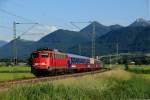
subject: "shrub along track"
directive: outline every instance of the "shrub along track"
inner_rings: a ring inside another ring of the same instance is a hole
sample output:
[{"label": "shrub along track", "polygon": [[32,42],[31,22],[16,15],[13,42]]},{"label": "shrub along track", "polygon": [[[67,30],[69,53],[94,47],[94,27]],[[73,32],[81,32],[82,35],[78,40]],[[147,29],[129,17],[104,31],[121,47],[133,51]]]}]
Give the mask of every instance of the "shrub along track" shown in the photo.
[{"label": "shrub along track", "polygon": [[0,90],[3,90],[8,89],[13,86],[15,85],[24,84],[30,84],[28,83],[32,84],[36,83],[49,81],[63,79],[74,77],[78,77],[82,76],[95,74],[104,72],[109,70],[111,69],[103,69],[99,70],[87,72],[77,73],[70,74],[67,74],[55,76],[41,77],[38,78],[34,77],[36,78],[21,79],[17,80],[3,81],[0,82]]}]

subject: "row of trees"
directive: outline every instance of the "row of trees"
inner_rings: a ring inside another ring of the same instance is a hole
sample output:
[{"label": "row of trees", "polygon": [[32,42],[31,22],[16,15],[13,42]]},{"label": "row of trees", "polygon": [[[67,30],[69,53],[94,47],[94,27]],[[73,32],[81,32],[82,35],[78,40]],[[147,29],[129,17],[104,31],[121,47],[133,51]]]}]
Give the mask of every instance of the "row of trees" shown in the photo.
[{"label": "row of trees", "polygon": [[116,63],[121,64],[132,64],[139,65],[146,64],[150,64],[150,57],[149,56],[141,55],[129,56],[125,55],[127,56],[122,56],[116,57],[116,56],[109,58],[111,57],[106,57],[101,59],[104,63],[109,64],[109,63],[116,64]]},{"label": "row of trees", "polygon": [[[0,66],[13,66],[14,64],[13,59],[0,59]],[[30,59],[25,59],[21,60],[23,59],[18,59],[17,61],[19,66],[21,64],[27,65],[31,64],[29,63],[30,61]]]}]

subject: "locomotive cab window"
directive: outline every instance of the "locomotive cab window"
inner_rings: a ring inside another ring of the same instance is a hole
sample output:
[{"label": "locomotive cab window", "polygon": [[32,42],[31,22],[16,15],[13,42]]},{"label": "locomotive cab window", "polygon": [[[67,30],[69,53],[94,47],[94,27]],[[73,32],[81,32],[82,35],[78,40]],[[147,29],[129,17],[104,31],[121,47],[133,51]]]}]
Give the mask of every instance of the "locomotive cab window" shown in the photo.
[{"label": "locomotive cab window", "polygon": [[33,53],[32,56],[32,58],[38,58],[39,56],[39,54],[37,53]]},{"label": "locomotive cab window", "polygon": [[42,56],[40,57],[44,58],[48,58],[48,53],[44,53],[40,55]]}]

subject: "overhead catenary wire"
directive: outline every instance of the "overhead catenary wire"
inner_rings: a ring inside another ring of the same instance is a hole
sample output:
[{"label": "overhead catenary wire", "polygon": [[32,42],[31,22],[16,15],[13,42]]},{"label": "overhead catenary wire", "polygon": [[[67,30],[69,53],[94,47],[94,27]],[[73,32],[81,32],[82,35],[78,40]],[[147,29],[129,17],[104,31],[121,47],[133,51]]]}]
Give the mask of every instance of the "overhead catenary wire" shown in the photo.
[{"label": "overhead catenary wire", "polygon": [[[4,13],[11,16],[21,19],[27,22],[31,22],[30,23],[23,23],[26,24],[30,24],[31,23],[31,25],[34,21],[35,23],[35,21],[28,19],[24,17],[18,15],[9,11],[5,10],[1,8],[0,7],[0,12]],[[25,31],[21,31],[20,29],[18,30],[17,28],[17,31],[19,31],[19,33],[23,33],[19,36],[25,35],[27,35],[25,34],[29,32],[30,29],[31,31],[31,28],[29,28]],[[0,25],[0,28],[7,29],[12,31],[13,29],[10,27]],[[38,24],[39,26],[43,27],[47,26],[46,25],[39,23]],[[30,32],[30,36],[32,34],[33,36],[33,32],[31,34]],[[36,33],[35,35],[37,35]],[[16,24],[17,24],[17,23],[16,22]],[[20,22],[20,24],[21,24],[21,23]],[[39,36],[39,33],[38,34]],[[42,34],[43,34],[43,33],[42,32]]]},{"label": "overhead catenary wire", "polygon": [[[24,17],[16,14],[12,12],[5,10],[1,8],[0,7],[0,12],[4,13],[11,16],[21,19],[27,22],[34,23],[36,22],[37,24],[37,21],[34,21],[30,19]],[[45,27],[46,25],[43,24],[38,22],[38,25],[41,26]]]},{"label": "overhead catenary wire", "polygon": [[91,52],[92,50],[91,57],[95,58],[95,47],[96,49],[95,41],[96,35],[95,30],[96,32],[96,26],[94,22],[95,21],[88,21],[86,22],[70,22],[71,24],[72,25],[78,29],[81,30],[80,27],[79,27],[74,23],[93,23],[93,24],[92,28],[93,26],[92,31],[92,47],[91,45],[92,49]]},{"label": "overhead catenary wire", "polygon": [[0,25],[0,28],[11,30],[13,29],[11,28],[6,26]]},{"label": "overhead catenary wire", "polygon": [[0,7],[0,12],[2,12],[6,14],[11,16],[16,17],[25,21],[31,22],[35,22],[33,21],[28,19],[21,16],[17,15],[14,13],[8,11],[1,8]]},{"label": "overhead catenary wire", "polygon": [[33,26],[29,28],[19,36],[17,36],[16,27],[17,24],[33,24],[34,21],[28,19],[24,17],[17,15],[16,14],[6,10],[2,9],[0,9],[0,12],[4,13],[11,16],[16,17],[16,18],[21,19],[27,22],[23,23],[17,23],[14,21],[13,25],[13,29],[8,27],[4,27],[4,26],[1,28],[10,29],[8,30],[13,30],[14,35],[13,36],[13,50],[12,48],[13,52],[13,55],[14,65],[18,64],[17,63],[17,50],[16,39],[20,38],[19,37],[24,35],[31,30],[34,26]]}]

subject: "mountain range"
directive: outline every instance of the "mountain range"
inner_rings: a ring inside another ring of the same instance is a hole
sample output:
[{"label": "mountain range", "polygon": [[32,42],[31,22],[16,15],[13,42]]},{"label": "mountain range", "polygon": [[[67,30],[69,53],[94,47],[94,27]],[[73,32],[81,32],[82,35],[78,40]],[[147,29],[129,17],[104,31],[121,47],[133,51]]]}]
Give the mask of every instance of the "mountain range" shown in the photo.
[{"label": "mountain range", "polygon": [[[93,29],[93,26],[95,26],[96,40],[96,55],[100,55],[116,53],[116,46],[118,46],[118,49],[120,53],[131,52],[140,52],[145,53],[150,52],[150,21],[145,20],[140,18],[135,21],[128,26],[122,26],[117,24],[115,25],[107,26],[103,25],[96,21],[95,21],[78,32],[74,31],[60,29],[48,34],[49,35],[45,36],[38,41],[35,42],[31,41],[24,40],[18,39],[16,40],[18,57],[21,58],[25,58],[29,57],[30,53],[34,50],[38,48],[42,48],[47,47],[54,49],[54,48],[64,52],[74,53],[79,54],[79,48],[81,52],[81,55],[91,56],[91,41]],[[0,48],[0,57],[3,58],[12,58],[12,50],[13,40]]]}]

